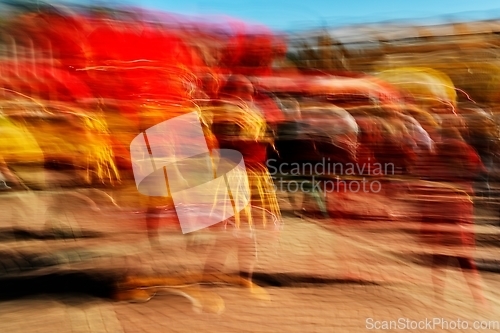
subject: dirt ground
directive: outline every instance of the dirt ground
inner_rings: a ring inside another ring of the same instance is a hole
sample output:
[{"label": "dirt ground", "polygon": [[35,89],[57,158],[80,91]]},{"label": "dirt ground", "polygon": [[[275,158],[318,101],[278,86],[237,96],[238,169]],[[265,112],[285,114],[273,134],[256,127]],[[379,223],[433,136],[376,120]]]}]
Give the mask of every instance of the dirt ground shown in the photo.
[{"label": "dirt ground", "polygon": [[[302,218],[284,214],[284,227],[279,234],[263,231],[257,233],[258,262],[255,268],[255,282],[264,287],[271,299],[266,301],[257,299],[245,288],[222,285],[193,287],[202,294],[197,301],[205,302],[222,301],[223,309],[219,314],[200,312],[196,300],[186,296],[182,287],[161,290],[147,303],[116,302],[82,293],[44,293],[42,286],[37,294],[25,294],[19,297],[3,298],[0,304],[0,332],[231,332],[363,332],[393,324],[391,331],[479,332],[500,330],[500,283],[495,273],[482,272],[484,293],[489,302],[489,307],[479,307],[474,303],[462,273],[452,266],[448,269],[444,299],[439,301],[434,295],[430,268],[419,259],[426,251],[413,232],[419,225],[409,218],[390,221],[365,219],[354,221],[306,216]],[[213,234],[201,234],[196,238],[190,238],[180,232],[178,226],[166,223],[162,226],[159,248],[151,249],[144,227],[144,214],[131,204],[119,210],[101,193],[91,190],[80,190],[96,202],[100,209],[95,211],[79,198],[62,189],[57,193],[45,192],[2,194],[3,221],[0,253],[45,253],[50,259],[57,253],[61,262],[38,269],[23,268],[19,263],[16,269],[8,270],[4,260],[1,275],[4,279],[22,276],[34,276],[71,270],[123,270],[137,274],[159,274],[163,276],[201,271],[206,260],[207,250],[213,242]],[[498,255],[498,248],[490,245],[477,247],[477,257],[495,259]],[[497,235],[497,228],[490,225],[476,225],[479,235]],[[230,252],[224,271],[233,272],[238,270],[236,255]],[[43,238],[43,231],[58,229],[67,232],[58,238]],[[125,191],[120,194],[110,192],[120,205],[126,195]],[[289,209],[287,198],[282,196],[280,201],[284,212]],[[12,230],[31,230],[32,234],[12,234]],[[305,207],[313,208],[315,203],[309,201]],[[47,210],[47,205],[52,205],[58,209]]]}]

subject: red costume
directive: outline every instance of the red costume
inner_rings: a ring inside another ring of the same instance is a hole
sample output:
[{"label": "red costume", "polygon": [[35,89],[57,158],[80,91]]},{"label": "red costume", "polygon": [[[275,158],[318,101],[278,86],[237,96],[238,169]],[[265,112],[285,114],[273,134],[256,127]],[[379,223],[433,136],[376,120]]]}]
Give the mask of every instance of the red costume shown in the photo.
[{"label": "red costume", "polygon": [[[425,241],[436,248],[436,255],[448,252],[462,258],[468,258],[475,247],[475,240],[473,227],[474,223],[474,215],[472,197],[473,193],[472,184],[475,176],[484,168],[475,150],[462,140],[456,139],[445,139],[437,145],[437,154],[428,159],[427,172],[429,179],[439,183],[435,185],[430,184],[427,190],[429,202],[421,201],[421,212],[423,221],[422,230],[422,235]],[[445,186],[435,186],[443,182]],[[441,226],[448,230],[439,230]]]}]

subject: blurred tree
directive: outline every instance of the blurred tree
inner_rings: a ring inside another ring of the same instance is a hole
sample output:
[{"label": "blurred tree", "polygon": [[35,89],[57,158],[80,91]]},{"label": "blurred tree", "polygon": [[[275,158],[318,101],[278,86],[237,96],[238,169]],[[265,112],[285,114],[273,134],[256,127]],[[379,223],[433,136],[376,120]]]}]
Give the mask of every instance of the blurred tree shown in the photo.
[{"label": "blurred tree", "polygon": [[305,69],[316,69],[328,71],[340,71],[349,70],[349,53],[341,43],[330,36],[327,32],[324,32],[315,38],[310,38],[315,41],[312,43],[304,38],[292,42],[292,47],[287,56],[288,60],[294,63],[298,68]]}]

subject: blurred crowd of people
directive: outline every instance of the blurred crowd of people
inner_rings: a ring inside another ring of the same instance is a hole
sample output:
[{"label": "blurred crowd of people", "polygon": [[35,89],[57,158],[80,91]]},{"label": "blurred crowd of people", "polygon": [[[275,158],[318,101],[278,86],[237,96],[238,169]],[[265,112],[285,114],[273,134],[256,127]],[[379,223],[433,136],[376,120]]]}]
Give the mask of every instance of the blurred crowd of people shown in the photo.
[{"label": "blurred crowd of people", "polygon": [[[445,75],[429,68],[404,67],[373,73],[338,73],[334,75],[283,71],[273,68],[274,60],[284,56],[283,41],[269,32],[252,33],[244,27],[225,34],[213,28],[211,34],[199,27],[195,30],[164,27],[129,14],[109,13],[68,15],[55,11],[22,13],[10,21],[2,45],[5,53],[0,66],[0,92],[6,136],[0,139],[2,159],[0,173],[6,190],[21,182],[12,171],[17,164],[40,162],[47,166],[59,159],[83,169],[87,183],[105,183],[109,180],[133,183],[133,162],[130,158],[129,145],[133,138],[152,126],[194,110],[199,113],[209,149],[235,149],[243,154],[254,210],[246,211],[238,220],[224,221],[223,226],[243,224],[251,230],[260,223],[264,227],[281,225],[281,212],[273,180],[267,161],[273,160],[281,174],[289,181],[310,178],[315,173],[293,172],[290,165],[317,165],[326,159],[357,171],[345,174],[322,174],[320,181],[358,177],[395,178],[407,180],[408,194],[420,208],[423,225],[422,236],[436,248],[431,261],[436,273],[447,260],[452,242],[462,269],[472,270],[472,278],[468,279],[476,299],[481,302],[485,300],[477,288],[479,277],[473,260],[474,240],[473,186],[480,183],[482,192],[489,196],[489,178],[494,170],[498,151],[498,134],[496,121],[488,106],[459,101],[452,81]],[[169,197],[143,197],[148,235],[153,245],[158,245],[162,211],[175,206]],[[255,239],[251,233],[238,238],[236,243],[241,254],[240,270],[251,274],[255,260]],[[228,253],[220,250],[228,239],[220,239],[207,264],[207,269],[220,270]],[[20,142],[37,142],[41,155],[11,147],[13,137]],[[392,174],[376,173],[377,165],[393,165]],[[302,200],[293,200],[295,211],[301,211]],[[435,274],[436,286],[441,287],[441,277]]]}]

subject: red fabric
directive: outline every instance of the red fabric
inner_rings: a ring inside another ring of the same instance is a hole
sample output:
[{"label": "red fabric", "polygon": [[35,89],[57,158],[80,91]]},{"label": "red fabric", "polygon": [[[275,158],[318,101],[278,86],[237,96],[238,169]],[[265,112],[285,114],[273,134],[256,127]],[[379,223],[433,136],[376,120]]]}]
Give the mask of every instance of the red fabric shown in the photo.
[{"label": "red fabric", "polygon": [[268,76],[272,74],[272,64],[275,54],[283,52],[283,43],[280,41],[275,41],[275,37],[270,34],[255,35],[247,34],[243,31],[238,31],[235,36],[230,39],[222,51],[221,65],[229,69],[234,74],[239,74],[251,76]]},{"label": "red fabric", "polygon": [[[475,245],[475,239],[473,226],[474,222],[473,206],[472,202],[467,202],[462,194],[456,196],[452,196],[440,202],[435,202],[424,204],[427,208],[423,208],[423,213],[422,226],[420,232],[424,242],[428,244],[449,247],[453,250],[470,251],[474,249]],[[434,211],[429,212],[429,206],[434,206],[439,207],[439,212]]]},{"label": "red fabric", "polygon": [[382,166],[382,170],[378,170],[376,165],[377,161],[375,157],[374,152],[365,144],[359,144],[356,155],[357,157],[357,161],[354,166],[356,167],[355,171],[361,170],[363,174],[367,175],[382,176],[379,174],[380,172],[385,173]]},{"label": "red fabric", "polygon": [[253,67],[247,66],[249,67],[239,66],[232,66],[227,70],[234,74],[239,74],[247,76],[271,76],[273,72],[272,68],[269,66],[257,66]]},{"label": "red fabric", "polygon": [[357,159],[357,166],[366,170],[370,167],[371,175],[376,167],[374,163],[379,163],[376,157],[376,152],[381,149],[384,139],[383,133],[381,132],[379,124],[375,118],[365,117],[355,118],[360,130],[360,134],[358,137],[358,143],[359,145],[356,153]]},{"label": "red fabric", "polygon": [[243,156],[246,167],[251,168],[260,166],[265,165],[267,158],[267,151],[268,143],[252,141],[240,140],[220,140],[219,142],[221,149],[233,149],[239,151]]},{"label": "red fabric", "polygon": [[[11,82],[12,86],[17,86],[16,91],[26,94],[34,93],[39,94],[47,98],[52,97],[57,97],[57,99],[71,101],[79,99],[93,98],[92,90],[78,77],[67,71],[43,65],[37,64],[35,70],[32,63],[26,62],[18,62],[17,65],[8,61],[1,64],[0,70],[5,78]],[[55,92],[59,95],[54,96]]]},{"label": "red fabric", "polygon": [[455,139],[448,139],[450,140],[445,140],[439,145],[440,151],[440,157],[444,159],[450,158],[458,160],[465,162],[466,171],[472,173],[476,173],[482,171],[486,171],[484,167],[479,156],[473,148],[464,141]]},{"label": "red fabric", "polygon": [[18,34],[24,33],[31,39],[35,48],[46,52],[50,51],[53,55],[62,64],[62,68],[66,70],[70,68],[78,68],[84,66],[85,62],[85,53],[86,47],[84,30],[86,26],[86,21],[77,15],[63,17],[56,15],[47,13],[31,15],[31,13],[21,17],[15,28]]},{"label": "red fabric", "polygon": [[267,123],[271,125],[279,123],[284,121],[285,117],[283,113],[279,107],[278,107],[273,99],[265,95],[260,94],[254,99],[254,103],[263,111]]},{"label": "red fabric", "polygon": [[[467,195],[473,196],[473,177],[485,168],[475,150],[462,140],[454,139],[446,139],[437,145],[437,154],[428,159],[426,172],[432,180],[449,182],[455,185],[460,192],[451,189],[443,190],[436,187],[433,195],[429,196],[435,201],[431,202],[422,202],[420,206],[423,222],[421,230],[421,234],[425,242],[434,245],[449,247],[455,250],[459,250],[462,255],[475,248],[474,225],[474,208],[473,203]],[[440,227],[450,226],[451,230],[439,230]]]},{"label": "red fabric", "polygon": [[91,61],[94,63],[100,63],[100,62],[112,59],[119,59],[119,55],[121,52],[122,44],[122,40],[120,34],[114,29],[109,25],[101,23],[102,24],[98,24],[95,30],[90,33],[87,38],[91,54]]},{"label": "red fabric", "polygon": [[476,175],[486,170],[481,161],[480,157],[472,147],[462,140],[454,139],[447,139],[437,145],[437,154],[428,157],[427,168],[425,172],[430,179],[435,179],[439,181],[458,182],[465,184],[472,182]]}]

